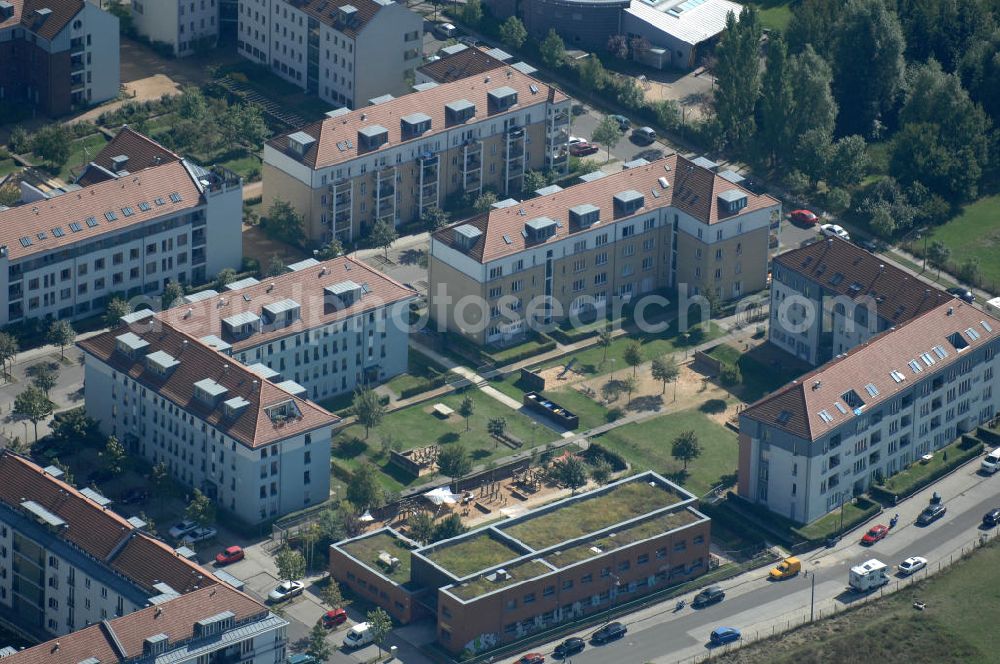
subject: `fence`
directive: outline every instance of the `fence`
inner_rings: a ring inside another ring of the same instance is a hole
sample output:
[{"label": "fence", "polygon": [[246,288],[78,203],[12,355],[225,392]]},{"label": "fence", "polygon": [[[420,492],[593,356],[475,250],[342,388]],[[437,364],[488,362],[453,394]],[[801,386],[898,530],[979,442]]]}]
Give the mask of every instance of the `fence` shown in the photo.
[{"label": "fence", "polygon": [[[714,648],[708,654],[704,653],[670,661],[679,664],[693,664],[710,660],[751,644],[765,640],[816,621],[849,611],[910,587],[949,567],[998,537],[998,530],[994,529],[991,533],[981,532],[977,537],[967,541],[944,555],[935,563],[930,563],[922,570],[910,576],[898,579],[867,595],[859,596],[848,603],[837,600],[837,596],[793,609],[767,621],[741,630],[742,638],[737,642]],[[845,567],[845,588],[847,580]]]}]

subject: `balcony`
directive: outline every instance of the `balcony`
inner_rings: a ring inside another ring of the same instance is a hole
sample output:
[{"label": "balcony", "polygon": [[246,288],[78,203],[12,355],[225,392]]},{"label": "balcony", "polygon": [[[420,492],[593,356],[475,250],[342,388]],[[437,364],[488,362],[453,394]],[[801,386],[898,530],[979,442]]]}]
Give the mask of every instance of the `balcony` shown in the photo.
[{"label": "balcony", "polygon": [[473,170],[477,170],[481,168],[481,160],[477,157],[467,157],[464,163],[464,170],[468,171]]},{"label": "balcony", "polygon": [[523,145],[519,144],[511,144],[508,148],[508,159],[518,159],[524,156],[524,149]]},{"label": "balcony", "polygon": [[570,115],[568,111],[556,113],[553,117],[552,122],[553,125],[558,127],[568,125],[570,121]]}]

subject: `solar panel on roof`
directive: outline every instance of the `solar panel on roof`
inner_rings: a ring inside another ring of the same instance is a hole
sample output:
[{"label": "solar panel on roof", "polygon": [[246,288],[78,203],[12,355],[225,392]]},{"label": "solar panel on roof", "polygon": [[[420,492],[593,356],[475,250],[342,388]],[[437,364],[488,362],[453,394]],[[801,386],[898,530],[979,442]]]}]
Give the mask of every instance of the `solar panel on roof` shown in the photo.
[{"label": "solar panel on roof", "polygon": [[61,227],[57,227],[52,229],[52,233],[54,237],[62,237],[64,236],[64,232]]},{"label": "solar panel on roof", "polygon": [[82,230],[80,226],[77,222],[70,222],[69,226],[72,232],[78,232]]},{"label": "solar panel on roof", "polygon": [[139,209],[142,211],[146,211],[150,210],[151,207],[148,202],[143,201],[138,204]]},{"label": "solar panel on roof", "polygon": [[169,194],[169,198],[170,198],[172,202],[177,203],[181,202],[182,198],[180,194],[176,192]]}]

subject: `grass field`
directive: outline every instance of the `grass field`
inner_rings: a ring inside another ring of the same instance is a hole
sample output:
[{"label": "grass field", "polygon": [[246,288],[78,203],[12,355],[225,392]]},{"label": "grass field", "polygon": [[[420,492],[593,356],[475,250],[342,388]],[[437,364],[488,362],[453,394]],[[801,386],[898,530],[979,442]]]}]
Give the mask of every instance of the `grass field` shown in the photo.
[{"label": "grass field", "polygon": [[0,178],[8,174],[18,170],[20,168],[17,164],[13,159],[0,159]]},{"label": "grass field", "polygon": [[[726,664],[808,664],[850,662],[878,662],[882,664],[935,664],[955,662],[966,664],[989,664],[997,661],[995,625],[1000,606],[1000,546],[993,544],[978,551],[967,560],[908,589],[860,608],[714,659]],[[917,598],[927,603],[926,611],[915,611],[911,603]]]},{"label": "grass field", "polygon": [[[608,409],[589,397],[570,387],[564,387],[551,390],[547,390],[542,393],[545,397],[561,405],[578,416],[580,423],[578,431],[584,431],[598,426],[607,423]],[[515,372],[505,377],[502,381],[492,381],[491,385],[499,391],[521,402],[525,393],[517,384],[520,376],[519,372]]]},{"label": "grass field", "polygon": [[997,217],[997,211],[1000,207],[1000,194],[981,199],[966,207],[960,215],[931,231],[930,241],[939,240],[951,249],[949,263],[960,264],[968,258],[977,258],[984,281],[988,284],[1000,284],[1000,261],[995,259],[1000,251],[1000,224]]},{"label": "grass field", "polygon": [[758,359],[759,348],[744,353],[737,348],[728,344],[721,344],[710,351],[708,355],[727,364],[736,364],[740,369],[743,383],[729,389],[746,403],[752,403],[803,374],[809,367],[790,357],[787,361],[776,366]]},{"label": "grass field", "polygon": [[386,383],[386,386],[398,395],[405,390],[425,390],[433,388],[433,381],[444,375],[446,370],[422,354],[411,349],[408,355],[408,365],[407,372],[395,377]]},{"label": "grass field", "polygon": [[761,24],[766,28],[777,31],[785,31],[791,18],[791,5],[794,0],[761,0],[755,3],[758,7],[760,14]]},{"label": "grass field", "polygon": [[[629,424],[604,434],[596,439],[601,445],[621,454],[632,464],[634,470],[653,470],[665,476],[678,480],[681,485],[700,497],[722,482],[725,475],[736,473],[738,453],[736,434],[717,423],[696,408],[660,416],[644,422]],[[684,431],[694,430],[701,447],[701,455],[689,463],[686,474],[682,472],[682,464],[671,456],[672,441]]]},{"label": "grass field", "polygon": [[458,577],[462,577],[516,558],[523,554],[497,539],[484,533],[473,537],[468,537],[453,544],[437,549],[426,554],[432,561]]},{"label": "grass field", "polygon": [[[384,532],[351,542],[343,547],[350,555],[380,571],[393,580],[399,583],[409,582],[411,565],[411,554],[409,549],[399,540]],[[390,571],[379,563],[379,555],[382,550],[399,559],[400,563]]]}]

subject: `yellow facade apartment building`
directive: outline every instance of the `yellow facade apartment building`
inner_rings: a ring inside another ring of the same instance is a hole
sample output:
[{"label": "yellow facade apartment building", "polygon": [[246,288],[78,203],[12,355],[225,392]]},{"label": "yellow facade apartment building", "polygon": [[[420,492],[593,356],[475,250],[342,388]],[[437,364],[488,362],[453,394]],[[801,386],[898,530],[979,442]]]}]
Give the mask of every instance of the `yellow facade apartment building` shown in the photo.
[{"label": "yellow facade apartment building", "polygon": [[493,70],[443,84],[423,83],[418,91],[359,109],[330,111],[327,118],[275,138],[265,145],[263,163],[263,203],[266,210],[276,198],[290,202],[305,219],[305,234],[310,241],[323,243],[334,237],[348,243],[364,235],[377,220],[389,220],[397,226],[419,220],[429,208],[440,207],[453,195],[478,195],[486,187],[506,196],[519,196],[527,170],[550,170],[564,174],[568,163],[567,145],[570,119],[570,98],[561,92],[505,64]]},{"label": "yellow facade apartment building", "polygon": [[528,331],[609,306],[616,296],[625,302],[660,289],[676,287],[691,295],[713,295],[720,301],[735,299],[765,288],[767,281],[770,225],[780,214],[780,203],[768,195],[757,195],[676,154],[521,202],[510,200],[499,203],[490,211],[440,230],[432,235],[429,262],[430,314],[440,328],[459,333],[475,343],[510,343]]}]

